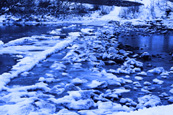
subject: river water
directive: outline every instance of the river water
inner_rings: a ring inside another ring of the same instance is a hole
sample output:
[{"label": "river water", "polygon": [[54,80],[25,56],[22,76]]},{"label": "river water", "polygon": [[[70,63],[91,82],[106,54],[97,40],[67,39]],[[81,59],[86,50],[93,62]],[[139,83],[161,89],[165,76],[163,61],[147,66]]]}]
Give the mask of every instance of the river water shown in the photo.
[{"label": "river water", "polygon": [[[138,47],[138,50],[135,50],[135,52],[141,52],[139,53],[146,51],[150,53],[151,54],[162,54],[161,58],[153,57],[152,60],[148,61],[144,61],[144,70],[152,69],[153,67],[157,67],[161,66],[165,68],[167,71],[173,64],[172,60],[171,62],[171,56],[168,54],[173,51],[173,34],[164,34],[160,35],[152,34],[154,35],[143,36],[139,35],[131,36],[120,36],[118,41],[125,45],[128,45],[132,47]],[[20,75],[16,78],[11,80],[11,81],[8,85],[9,87],[13,87],[15,85],[24,86],[28,85],[32,85],[38,82],[39,77],[45,77],[45,79],[47,75],[52,74],[57,77],[60,81],[58,81],[58,84],[63,84],[61,83],[67,84],[71,81],[69,80],[72,79],[76,77],[83,79],[84,78],[88,80],[89,81],[91,81],[96,78],[96,75],[90,72],[88,68],[83,67],[82,69],[76,70],[71,67],[67,65],[67,70],[66,72],[70,75],[66,75],[60,74],[62,72],[56,70],[50,69],[50,65],[51,65],[56,62],[63,62],[62,58],[65,56],[68,51],[69,50],[65,49],[49,57],[45,60],[36,65],[26,76],[24,75]],[[50,26],[52,25],[42,26],[13,26],[1,27],[1,40],[4,42],[8,42],[12,40],[26,36],[38,35],[43,34],[51,36],[50,31],[57,29],[62,29],[61,33],[58,35],[66,37],[67,36],[69,32],[78,32],[83,28],[98,28],[100,27],[96,26],[77,24],[61,24],[63,25],[58,25]],[[165,84],[162,85],[154,84],[151,86],[155,88],[154,89],[151,93],[155,95],[159,95],[164,92],[165,92],[169,94],[170,87],[169,87],[172,83],[173,78],[172,73],[169,78],[165,79],[159,77],[161,76],[155,76],[155,75],[148,77],[144,78],[144,80],[140,81],[141,82],[143,88],[143,82],[148,81],[152,82],[152,79],[157,77],[163,80]],[[0,68],[0,75],[4,72],[8,72],[12,66],[16,64],[17,62],[17,58],[12,55],[1,55],[0,58],[1,65]],[[138,90],[133,90],[132,88],[131,92],[123,94],[122,97],[127,98],[131,98],[135,100],[140,96],[142,96],[146,94],[142,92],[140,87]],[[168,104],[167,100],[162,99],[163,104]],[[153,65],[152,67],[147,67],[148,62],[149,63]],[[136,75],[131,75],[131,79],[135,81],[134,76]],[[132,84],[127,87],[133,87],[133,84]],[[111,68],[116,70],[116,68],[112,66]],[[124,77],[126,75],[120,75],[120,77]],[[55,84],[49,84],[53,86]],[[3,68],[8,68],[6,69],[1,69]],[[80,87],[84,88],[83,86]],[[100,79],[99,76],[98,79]],[[7,30],[9,29],[10,31]],[[6,61],[9,60],[11,61]]]}]

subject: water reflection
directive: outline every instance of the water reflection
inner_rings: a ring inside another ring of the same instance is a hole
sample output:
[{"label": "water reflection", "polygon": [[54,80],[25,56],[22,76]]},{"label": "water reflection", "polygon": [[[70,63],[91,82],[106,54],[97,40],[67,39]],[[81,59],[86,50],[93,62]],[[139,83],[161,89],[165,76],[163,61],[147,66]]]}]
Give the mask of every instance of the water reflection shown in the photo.
[{"label": "water reflection", "polygon": [[119,38],[119,42],[120,42],[125,45],[129,45],[133,47],[138,47],[143,50],[142,51],[142,52],[145,51],[152,53],[159,53],[166,52],[168,53],[173,51],[173,34],[166,34],[164,35],[159,35],[143,36],[139,35],[125,36],[120,36]]}]

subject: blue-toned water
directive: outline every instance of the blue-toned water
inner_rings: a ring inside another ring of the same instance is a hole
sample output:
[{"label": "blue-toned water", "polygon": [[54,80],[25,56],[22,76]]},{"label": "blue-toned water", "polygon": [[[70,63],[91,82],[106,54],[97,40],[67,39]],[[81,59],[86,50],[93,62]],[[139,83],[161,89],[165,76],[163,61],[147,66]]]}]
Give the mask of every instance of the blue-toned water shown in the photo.
[{"label": "blue-toned water", "polygon": [[119,38],[119,42],[120,42],[125,45],[129,45],[130,46],[136,48],[136,47],[140,49],[136,52],[142,52],[146,51],[153,54],[168,53],[173,52],[173,33],[168,33],[170,34],[156,34],[145,36],[140,35],[126,36],[120,36]]}]

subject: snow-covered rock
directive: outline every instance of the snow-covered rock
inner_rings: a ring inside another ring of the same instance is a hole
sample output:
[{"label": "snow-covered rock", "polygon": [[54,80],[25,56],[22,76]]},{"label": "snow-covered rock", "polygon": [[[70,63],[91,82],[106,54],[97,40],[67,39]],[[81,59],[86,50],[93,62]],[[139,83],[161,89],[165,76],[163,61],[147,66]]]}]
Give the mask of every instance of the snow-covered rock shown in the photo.
[{"label": "snow-covered rock", "polygon": [[161,101],[159,97],[154,95],[145,95],[145,96],[138,98],[139,105],[138,103],[137,108],[141,109],[145,107],[153,107],[158,105],[161,104]]},{"label": "snow-covered rock", "polygon": [[143,80],[143,78],[139,76],[135,76],[135,79],[139,81]]},{"label": "snow-covered rock", "polygon": [[141,54],[140,57],[145,60],[150,60],[151,58],[150,54],[147,52],[145,52]]},{"label": "snow-covered rock", "polygon": [[97,80],[93,80],[91,83],[91,84],[88,85],[89,88],[103,88],[107,87],[107,82],[103,81],[104,82],[101,82]]},{"label": "snow-covered rock", "polygon": [[145,86],[150,86],[152,84],[150,82],[146,81],[144,83]]},{"label": "snow-covered rock", "polygon": [[156,78],[154,80],[153,78],[153,83],[159,84],[163,84],[165,82]]},{"label": "snow-covered rock", "polygon": [[147,76],[147,73],[143,71],[139,73],[136,74],[142,76]]},{"label": "snow-covered rock", "polygon": [[77,84],[82,84],[87,82],[87,80],[85,79],[76,78],[72,80],[72,83]]},{"label": "snow-covered rock", "polygon": [[62,109],[57,113],[53,115],[80,115],[76,113],[76,112],[68,110],[69,109]]},{"label": "snow-covered rock", "polygon": [[0,48],[2,48],[4,44],[3,41],[0,40]]},{"label": "snow-covered rock", "polygon": [[172,68],[171,66],[170,71],[173,71],[173,67]]},{"label": "snow-covered rock", "polygon": [[138,104],[131,99],[129,98],[121,98],[120,101],[121,104],[125,104],[129,106],[136,106]]},{"label": "snow-covered rock", "polygon": [[54,78],[48,78],[40,77],[38,81],[43,82],[50,83],[58,81]]},{"label": "snow-covered rock", "polygon": [[170,96],[168,100],[169,103],[173,103],[173,96]]},{"label": "snow-covered rock", "polygon": [[133,85],[138,88],[142,87],[142,85],[138,82],[133,82]]},{"label": "snow-covered rock", "polygon": [[173,94],[173,90],[172,88],[169,92]]},{"label": "snow-covered rock", "polygon": [[163,67],[157,67],[153,69],[146,71],[149,73],[156,74],[160,74],[165,71]]}]

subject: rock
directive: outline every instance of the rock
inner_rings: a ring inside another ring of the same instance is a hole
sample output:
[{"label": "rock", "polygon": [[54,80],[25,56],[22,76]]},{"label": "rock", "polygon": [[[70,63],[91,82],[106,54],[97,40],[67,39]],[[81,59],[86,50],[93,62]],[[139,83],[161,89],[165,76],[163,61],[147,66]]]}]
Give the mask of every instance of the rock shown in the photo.
[{"label": "rock", "polygon": [[141,88],[142,87],[140,83],[138,82],[133,82],[133,85],[138,88]]},{"label": "rock", "polygon": [[121,86],[121,83],[119,81],[111,80],[107,80],[108,85],[117,86]]},{"label": "rock", "polygon": [[145,93],[150,94],[151,92],[146,89],[142,88],[141,91]]},{"label": "rock", "polygon": [[139,73],[136,74],[142,76],[147,76],[147,73],[143,71]]},{"label": "rock", "polygon": [[54,78],[48,78],[40,77],[38,81],[48,83],[56,82],[57,80]]},{"label": "rock", "polygon": [[169,95],[167,93],[164,92],[158,96],[162,97],[168,97]]},{"label": "rock", "polygon": [[173,84],[169,87],[173,88]]},{"label": "rock", "polygon": [[116,62],[109,60],[111,61],[104,61],[105,65],[112,65],[116,64]]},{"label": "rock", "polygon": [[130,78],[130,76],[128,75],[126,75],[125,78]]},{"label": "rock", "polygon": [[153,86],[146,86],[143,88],[149,91],[152,91],[156,88]]},{"label": "rock", "polygon": [[161,104],[161,101],[159,97],[154,95],[145,95],[145,96],[138,98],[139,105],[138,103],[137,108],[140,109],[141,109],[145,107],[153,107],[158,105]]},{"label": "rock", "polygon": [[172,88],[169,92],[173,94],[173,90]]},{"label": "rock", "polygon": [[145,53],[142,53],[140,57],[145,60],[151,60],[151,57],[149,53],[147,52],[143,52]]},{"label": "rock", "polygon": [[133,70],[136,72],[140,72],[141,70],[141,68],[136,68],[136,66]]},{"label": "rock", "polygon": [[173,71],[173,67],[172,68],[171,66],[170,71]]},{"label": "rock", "polygon": [[168,101],[169,103],[173,103],[173,96],[169,97]]},{"label": "rock", "polygon": [[158,84],[163,84],[164,81],[160,80],[156,78],[154,80],[153,78],[153,83]]},{"label": "rock", "polygon": [[137,103],[132,100],[133,99],[127,98],[121,98],[120,101],[121,104],[126,104],[128,106],[132,106],[136,107]]},{"label": "rock", "polygon": [[68,91],[76,91],[80,90],[79,87],[75,86],[72,82],[71,84],[66,84],[65,86],[65,90]]},{"label": "rock", "polygon": [[144,79],[143,78],[139,76],[135,76],[135,79],[140,81]]},{"label": "rock", "polygon": [[108,50],[108,53],[117,54],[118,53],[118,49],[117,51],[114,47],[110,47]]},{"label": "rock", "polygon": [[152,64],[148,63],[147,66],[148,67],[152,67]]},{"label": "rock", "polygon": [[128,89],[126,89],[122,87],[120,88],[113,89],[113,93],[118,94],[130,92],[130,90]]},{"label": "rock", "polygon": [[168,77],[166,76],[160,76],[165,79]]},{"label": "rock", "polygon": [[4,44],[0,39],[0,48],[2,48]]},{"label": "rock", "polygon": [[80,115],[75,112],[71,111],[67,109],[62,109],[55,115]]},{"label": "rock", "polygon": [[63,105],[65,106],[69,109],[79,110],[90,109],[90,108],[95,106],[94,103],[95,102],[91,99],[87,99],[85,100],[79,99],[81,100],[73,100],[69,103]]},{"label": "rock", "polygon": [[165,72],[167,71],[163,72],[159,75],[164,76],[169,76],[169,72]]},{"label": "rock", "polygon": [[98,104],[98,109],[111,109],[113,107],[113,103],[111,102],[100,102],[100,101],[96,104]]},{"label": "rock", "polygon": [[72,83],[77,84],[82,84],[87,82],[87,80],[85,79],[76,78],[72,80]]},{"label": "rock", "polygon": [[147,81],[145,82],[144,83],[145,86],[150,86],[151,84],[151,83]]},{"label": "rock", "polygon": [[122,49],[121,50],[120,48],[119,53],[125,55],[126,53],[126,51]]},{"label": "rock", "polygon": [[132,86],[128,85],[124,85],[124,88],[127,89],[132,89]]},{"label": "rock", "polygon": [[124,79],[125,83],[133,83],[133,81],[128,79]]},{"label": "rock", "polygon": [[146,71],[149,73],[156,74],[160,74],[165,71],[163,67],[157,67],[153,69]]},{"label": "rock", "polygon": [[102,82],[95,80],[94,80],[91,82],[92,83],[87,86],[90,88],[103,88],[107,87],[107,82],[104,81]]}]

